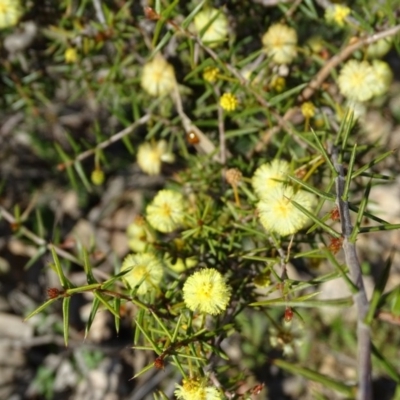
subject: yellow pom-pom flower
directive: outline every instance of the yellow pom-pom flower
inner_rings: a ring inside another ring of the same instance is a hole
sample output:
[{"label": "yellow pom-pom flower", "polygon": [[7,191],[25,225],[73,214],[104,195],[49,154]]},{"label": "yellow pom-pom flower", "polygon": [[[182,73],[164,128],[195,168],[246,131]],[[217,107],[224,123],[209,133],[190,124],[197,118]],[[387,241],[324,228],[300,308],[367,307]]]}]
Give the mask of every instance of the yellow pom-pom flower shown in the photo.
[{"label": "yellow pom-pom flower", "polygon": [[264,49],[268,56],[277,64],[289,64],[293,61],[297,54],[297,32],[292,28],[283,24],[278,23],[271,26],[262,38]]},{"label": "yellow pom-pom flower", "polygon": [[184,379],[182,385],[176,385],[176,389],[174,393],[178,400],[221,400],[222,398],[220,393],[216,387],[210,386],[206,386],[206,382],[204,379],[196,378],[191,378],[187,379]]},{"label": "yellow pom-pom flower", "polygon": [[370,100],[375,94],[375,88],[378,83],[377,75],[371,65],[366,61],[349,60],[341,70],[338,77],[338,83],[340,91],[347,99],[359,102],[364,102]]},{"label": "yellow pom-pom flower", "polygon": [[75,47],[68,47],[65,51],[64,56],[65,62],[68,63],[75,63],[78,59],[78,55],[77,51]]},{"label": "yellow pom-pom flower", "polygon": [[311,102],[304,102],[301,107],[301,111],[304,117],[307,118],[311,118],[315,116],[315,107],[313,103]]},{"label": "yellow pom-pom flower", "polygon": [[137,162],[142,171],[150,175],[157,175],[160,173],[162,162],[174,162],[174,155],[168,151],[168,146],[166,140],[160,140],[162,141],[148,143],[150,142],[143,143],[139,146],[137,156]]},{"label": "yellow pom-pom flower", "polygon": [[335,24],[341,27],[343,27],[345,23],[345,21],[347,17],[351,12],[350,8],[346,6],[339,4],[334,4],[327,8],[325,12],[325,18],[328,23]]},{"label": "yellow pom-pom flower", "polygon": [[0,0],[0,29],[11,27],[17,24],[22,14],[22,8],[19,0]]},{"label": "yellow pom-pom flower", "polygon": [[216,270],[212,268],[206,268],[196,272],[187,279],[183,287],[183,295],[185,304],[190,310],[213,315],[219,314],[226,309],[230,299],[231,293],[231,288],[225,281],[224,277]]},{"label": "yellow pom-pom flower", "polygon": [[146,217],[148,222],[157,230],[164,233],[169,233],[182,226],[185,219],[185,204],[184,199],[181,193],[166,189],[158,192],[151,203],[146,207]]},{"label": "yellow pom-pom flower", "polygon": [[217,78],[219,73],[219,69],[215,67],[209,67],[206,67],[203,73],[203,79],[208,82],[212,83],[216,81]]},{"label": "yellow pom-pom flower", "polygon": [[163,276],[163,264],[153,253],[140,253],[138,254],[129,254],[124,260],[122,264],[121,271],[129,270],[123,277],[124,280],[131,289],[137,288],[136,294],[143,295],[151,291],[157,290]]},{"label": "yellow pom-pom flower", "polygon": [[220,101],[219,102],[221,107],[226,111],[233,111],[237,108],[238,104],[238,100],[235,95],[234,95],[231,93],[225,93],[220,97]]},{"label": "yellow pom-pom flower", "polygon": [[277,233],[282,236],[290,235],[295,233],[306,226],[309,221],[308,216],[297,208],[291,201],[294,201],[310,212],[315,205],[315,196],[308,192],[301,190],[295,192],[291,186],[280,186],[272,190],[257,205],[259,219],[264,228],[268,231]]},{"label": "yellow pom-pom flower", "polygon": [[141,86],[146,92],[152,96],[162,96],[172,92],[176,84],[175,75],[174,71],[173,66],[166,61],[159,53],[154,58],[154,59],[144,65],[141,80]]},{"label": "yellow pom-pom flower", "polygon": [[[217,46],[219,42],[225,40],[228,34],[228,21],[226,17],[220,10],[213,8],[206,8],[205,10],[201,11],[195,16],[194,21],[194,25],[196,30],[201,36],[203,43],[207,44],[208,46],[213,47]],[[206,30],[202,32],[205,27],[208,26]]]},{"label": "yellow pom-pom flower", "polygon": [[377,83],[374,88],[374,96],[381,96],[387,93],[391,84],[393,80],[393,73],[389,65],[385,62],[381,60],[372,60],[372,67],[377,79]]},{"label": "yellow pom-pom flower", "polygon": [[268,196],[269,192],[279,186],[283,185],[287,179],[287,176],[290,172],[290,167],[289,163],[283,160],[275,159],[271,163],[267,163],[260,166],[255,172],[252,178],[252,185],[255,192],[260,199],[265,198],[263,197]]}]

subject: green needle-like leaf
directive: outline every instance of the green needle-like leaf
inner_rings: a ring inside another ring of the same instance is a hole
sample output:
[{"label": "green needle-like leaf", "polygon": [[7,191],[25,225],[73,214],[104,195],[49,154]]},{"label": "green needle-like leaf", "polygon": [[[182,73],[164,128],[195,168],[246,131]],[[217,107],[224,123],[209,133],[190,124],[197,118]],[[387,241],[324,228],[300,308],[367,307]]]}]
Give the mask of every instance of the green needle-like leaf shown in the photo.
[{"label": "green needle-like leaf", "polygon": [[70,305],[71,297],[64,297],[63,300],[62,308],[63,314],[63,326],[64,342],[66,347],[68,346],[69,330],[69,319]]}]

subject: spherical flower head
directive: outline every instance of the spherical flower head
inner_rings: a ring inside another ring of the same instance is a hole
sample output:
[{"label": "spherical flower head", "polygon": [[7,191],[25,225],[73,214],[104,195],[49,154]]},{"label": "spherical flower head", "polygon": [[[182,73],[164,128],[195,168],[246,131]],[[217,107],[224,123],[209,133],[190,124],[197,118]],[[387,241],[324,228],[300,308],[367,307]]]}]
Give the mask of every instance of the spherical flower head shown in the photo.
[{"label": "spherical flower head", "polygon": [[369,100],[375,95],[375,87],[378,83],[377,77],[375,71],[367,61],[349,60],[341,70],[338,77],[338,83],[340,91],[347,99],[359,102],[364,102]]},{"label": "spherical flower head", "polygon": [[[228,34],[228,21],[226,16],[219,10],[215,8],[206,8],[197,14],[194,19],[194,25],[197,32],[201,35],[203,43],[207,44],[210,47],[214,47],[218,45],[221,41],[225,40]],[[203,29],[208,26],[206,30],[203,33]]]},{"label": "spherical flower head", "polygon": [[138,286],[136,293],[139,295],[143,295],[150,291],[153,291],[157,289],[163,276],[163,264],[153,253],[140,253],[138,254],[129,254],[124,260],[121,267],[121,271],[130,270],[123,277],[124,280],[131,289],[135,289]]},{"label": "spherical flower head", "polygon": [[238,100],[235,95],[234,95],[231,93],[225,93],[220,97],[220,101],[219,102],[221,107],[226,111],[233,111],[237,108],[238,104]]},{"label": "spherical flower head", "polygon": [[166,140],[162,140],[157,142],[147,142],[140,145],[138,149],[137,158],[137,162],[142,171],[150,175],[156,175],[160,174],[162,162],[173,162],[174,158],[173,154],[168,151],[168,146]]},{"label": "spherical flower head", "polygon": [[376,76],[377,80],[377,84],[374,88],[374,96],[381,96],[387,93],[391,84],[393,80],[393,73],[389,65],[385,62],[381,60],[372,60],[372,67]]},{"label": "spherical flower head", "polygon": [[311,102],[304,102],[301,107],[301,111],[304,117],[306,118],[310,118],[314,117],[315,113],[315,107],[313,103]]},{"label": "spherical flower head", "polygon": [[184,199],[181,193],[170,190],[160,190],[146,209],[146,217],[148,222],[157,230],[164,233],[169,233],[182,226],[185,219],[185,204]]},{"label": "spherical flower head", "polygon": [[64,57],[66,63],[74,63],[76,62],[78,58],[78,54],[76,48],[72,47],[70,47],[65,50]]},{"label": "spherical flower head", "polygon": [[309,221],[308,216],[300,210],[292,203],[293,201],[297,203],[307,210],[311,212],[316,203],[315,196],[311,193],[301,190],[294,192],[293,188],[289,186],[279,186],[273,190],[269,191],[268,195],[263,198],[257,205],[259,219],[264,228],[270,232],[274,232],[282,236],[290,235],[295,233],[306,226]]},{"label": "spherical flower head", "polygon": [[289,163],[283,160],[275,159],[271,163],[267,163],[260,166],[255,172],[252,178],[252,184],[253,188],[257,195],[261,199],[269,194],[269,192],[277,187],[284,185],[287,178],[287,176],[290,172],[290,167]]},{"label": "spherical flower head", "polygon": [[335,4],[328,7],[325,12],[325,18],[328,23],[335,24],[341,27],[343,27],[344,26],[346,17],[351,13],[351,9],[346,6],[339,4]]},{"label": "spherical flower head", "polygon": [[230,299],[231,293],[231,288],[225,281],[224,277],[216,270],[212,268],[206,268],[196,272],[187,279],[183,287],[183,295],[185,304],[190,310],[213,315],[219,314],[226,309]]},{"label": "spherical flower head", "polygon": [[0,29],[11,27],[17,24],[22,14],[22,8],[19,0],[0,0]]},{"label": "spherical flower head", "polygon": [[292,28],[283,24],[278,23],[271,26],[263,36],[262,38],[262,42],[264,46],[264,50],[273,61],[278,64],[290,64],[296,56],[297,52],[296,48],[297,44],[297,32]]},{"label": "spherical flower head", "polygon": [[217,79],[219,72],[219,68],[209,66],[205,68],[203,74],[203,79],[208,82],[211,83],[215,82]]},{"label": "spherical flower head", "polygon": [[210,386],[206,386],[205,379],[191,378],[189,379],[184,379],[182,385],[176,385],[176,389],[174,393],[178,400],[221,400],[222,398],[220,393],[216,387]]},{"label": "spherical flower head", "polygon": [[141,79],[141,85],[144,90],[149,94],[156,97],[165,95],[173,91],[176,84],[175,75],[172,65],[167,62],[159,53],[154,58],[154,59],[145,64],[143,68]]}]

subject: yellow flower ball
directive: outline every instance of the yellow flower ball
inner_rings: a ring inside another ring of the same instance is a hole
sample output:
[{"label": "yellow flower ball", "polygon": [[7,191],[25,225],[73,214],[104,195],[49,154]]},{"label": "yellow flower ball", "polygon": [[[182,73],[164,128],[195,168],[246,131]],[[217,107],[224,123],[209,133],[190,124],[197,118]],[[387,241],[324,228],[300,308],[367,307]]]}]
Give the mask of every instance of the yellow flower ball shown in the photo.
[{"label": "yellow flower ball", "polygon": [[[228,21],[226,17],[220,10],[213,8],[206,8],[205,10],[201,11],[195,16],[194,21],[194,25],[196,30],[201,36],[203,43],[207,44],[208,46],[213,47],[217,46],[221,41],[225,40],[228,34]],[[201,31],[208,26],[208,28],[203,32]]]},{"label": "yellow flower ball", "polygon": [[350,8],[346,6],[339,4],[334,4],[327,8],[325,12],[325,19],[328,23],[335,24],[341,27],[343,27],[345,23],[345,21],[347,17],[351,12]]},{"label": "yellow flower ball", "polygon": [[226,309],[230,299],[231,293],[231,287],[227,285],[223,276],[216,270],[212,268],[206,268],[196,272],[187,279],[183,287],[183,295],[185,304],[190,310],[213,315],[219,314]]},{"label": "yellow flower ball", "polygon": [[166,140],[160,140],[162,141],[148,143],[150,142],[143,143],[139,146],[137,156],[137,162],[142,171],[150,175],[156,175],[160,174],[162,162],[174,162],[174,155],[168,151],[168,146]]},{"label": "yellow flower ball", "polygon": [[146,92],[152,96],[162,96],[168,94],[172,92],[176,84],[175,75],[174,71],[173,66],[166,61],[159,53],[154,58],[154,59],[144,65],[141,80],[141,86]]},{"label": "yellow flower ball", "polygon": [[234,95],[231,93],[225,93],[221,96],[220,101],[220,106],[226,111],[233,111],[237,108],[238,104],[238,100],[235,95]]},{"label": "yellow flower ball", "polygon": [[169,233],[182,226],[185,220],[185,204],[184,199],[181,193],[170,190],[160,190],[146,209],[146,217],[148,222],[157,230],[164,233]]},{"label": "yellow flower ball", "polygon": [[129,254],[124,260],[121,267],[121,271],[129,270],[123,277],[124,280],[131,289],[137,288],[136,294],[143,295],[151,291],[157,290],[163,276],[163,264],[153,253],[141,253],[139,254]]},{"label": "yellow flower ball", "polygon": [[297,54],[297,32],[292,28],[283,24],[278,23],[271,26],[263,36],[262,41],[265,51],[269,57],[271,57],[272,61],[278,64],[289,64],[293,61]]},{"label": "yellow flower ball", "polygon": [[78,54],[76,48],[72,47],[70,47],[65,50],[64,57],[66,63],[74,63],[76,62],[78,58]]},{"label": "yellow flower ball", "polygon": [[311,212],[316,202],[315,196],[311,193],[301,190],[294,192],[293,188],[289,186],[285,188],[284,186],[280,186],[272,190],[257,205],[259,219],[264,228],[268,231],[277,233],[282,236],[290,235],[295,233],[306,226],[309,221],[308,216],[298,209],[292,202],[293,201],[297,203],[307,210]]},{"label": "yellow flower ball", "polygon": [[209,66],[204,69],[203,75],[203,79],[208,82],[212,83],[216,81],[219,73],[219,69],[215,67],[211,67]]},{"label": "yellow flower ball", "polygon": [[260,166],[255,172],[252,178],[252,185],[255,192],[257,196],[261,199],[269,195],[269,192],[279,186],[282,186],[287,181],[287,176],[290,172],[290,167],[289,163],[283,160],[275,159],[271,163],[267,163]]},{"label": "yellow flower ball", "polygon": [[350,60],[344,65],[339,74],[338,79],[338,84],[340,92],[348,99],[358,102],[364,102],[369,100],[375,95],[375,87],[379,84],[376,73],[370,64],[366,61]]},{"label": "yellow flower ball", "polygon": [[218,389],[212,386],[206,386],[206,382],[204,379],[196,378],[190,378],[188,379],[184,379],[182,385],[176,385],[176,389],[174,393],[178,400],[222,400],[222,397]]},{"label": "yellow flower ball", "polygon": [[311,118],[315,116],[315,112],[316,110],[314,104],[311,102],[304,102],[301,107],[301,111],[304,117],[307,118]]},{"label": "yellow flower ball", "polygon": [[11,27],[17,24],[21,16],[23,11],[19,0],[0,0],[0,29]]}]

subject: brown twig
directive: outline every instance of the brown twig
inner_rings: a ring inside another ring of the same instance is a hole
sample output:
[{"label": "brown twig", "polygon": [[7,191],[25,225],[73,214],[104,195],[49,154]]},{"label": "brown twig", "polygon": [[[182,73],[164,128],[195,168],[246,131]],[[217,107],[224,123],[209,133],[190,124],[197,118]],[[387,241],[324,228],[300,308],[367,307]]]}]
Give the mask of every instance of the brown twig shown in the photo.
[{"label": "brown twig", "polygon": [[75,163],[83,160],[90,156],[94,155],[98,150],[101,150],[120,140],[132,132],[140,125],[147,123],[150,118],[150,114],[148,112],[136,121],[121,131],[115,134],[108,139],[98,144],[93,148],[87,150],[79,154],[75,159],[69,160],[63,163],[57,165],[57,169],[61,171],[69,167]]},{"label": "brown twig", "polygon": [[388,37],[393,36],[399,32],[400,32],[400,24],[381,32],[373,34],[347,46],[338,54],[333,56],[321,69],[314,78],[302,92],[298,98],[298,101],[301,102],[308,100],[322,84],[328,77],[332,69],[348,58],[353,53],[364,46],[374,43],[379,40]]}]

